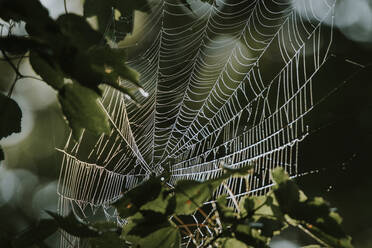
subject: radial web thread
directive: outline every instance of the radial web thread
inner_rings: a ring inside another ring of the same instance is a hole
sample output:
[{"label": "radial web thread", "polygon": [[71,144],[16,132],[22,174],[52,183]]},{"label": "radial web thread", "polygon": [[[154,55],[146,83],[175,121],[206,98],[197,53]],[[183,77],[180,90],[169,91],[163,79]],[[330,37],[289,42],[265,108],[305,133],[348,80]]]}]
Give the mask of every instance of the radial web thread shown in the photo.
[{"label": "radial web thread", "polygon": [[[272,183],[269,177],[270,171],[277,166],[284,167],[291,176],[297,176],[297,161],[298,143],[308,135],[309,129],[303,117],[315,106],[312,97],[314,78],[323,64],[327,61],[333,37],[333,12],[335,0],[317,0],[317,10],[321,4],[321,12],[315,10],[314,1],[262,0],[218,0],[211,4],[191,1],[192,12],[177,0],[151,1],[153,11],[145,17],[140,40],[134,46],[129,47],[130,65],[141,73],[141,83],[150,96],[146,97],[140,92],[135,93],[139,103],[134,102],[115,90],[106,87],[101,102],[114,128],[110,135],[101,135],[96,141],[84,134],[77,143],[70,137],[62,152],[64,157],[59,182],[58,193],[60,197],[59,212],[65,215],[71,210],[81,216],[87,216],[89,211],[93,213],[98,209],[103,209],[108,218],[114,218],[122,225],[126,221],[119,219],[109,205],[129,189],[146,179],[153,173],[158,174],[168,167],[171,172],[170,186],[183,179],[205,180],[214,178],[221,174],[223,166],[234,168],[252,165],[254,170],[246,179],[232,178],[225,182],[236,198],[249,194],[259,195],[268,192]],[[64,248],[78,244],[78,239],[65,235],[61,243]],[[216,191],[216,196],[229,193],[224,185]],[[184,236],[183,246],[190,246],[191,239]],[[210,231],[197,228],[195,232],[205,235]],[[200,224],[202,218],[195,213],[194,221]],[[120,29],[114,35],[121,36]]]}]

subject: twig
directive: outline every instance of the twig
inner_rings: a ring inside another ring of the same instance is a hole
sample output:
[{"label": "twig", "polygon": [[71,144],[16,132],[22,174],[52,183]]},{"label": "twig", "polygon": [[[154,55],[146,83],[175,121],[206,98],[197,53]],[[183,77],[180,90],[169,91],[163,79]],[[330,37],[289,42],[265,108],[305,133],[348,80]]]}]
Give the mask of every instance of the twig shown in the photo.
[{"label": "twig", "polygon": [[64,5],[65,13],[68,14],[67,5],[66,0],[64,0]]},{"label": "twig", "polygon": [[[312,238],[322,245],[326,247],[329,247],[329,245],[328,245],[323,241],[309,231],[300,224],[297,224],[296,227],[297,227]],[[289,224],[288,221],[287,223]]]},{"label": "twig", "polygon": [[0,49],[0,50],[2,53],[4,57],[4,58],[9,64],[15,72],[19,77],[23,77],[23,76],[19,71],[16,65],[12,62],[11,58],[9,58],[5,51],[2,49]]},{"label": "twig", "polygon": [[225,188],[230,196],[235,206],[235,209],[236,207],[238,213],[240,213],[239,205],[237,201],[235,196],[231,190],[225,182],[222,183],[222,184]]},{"label": "twig", "polygon": [[191,231],[188,227],[188,225],[185,225],[185,224],[178,216],[174,215],[173,217],[182,225],[178,226],[180,225],[176,225],[179,227],[183,227],[187,232],[190,237],[195,245],[198,246],[197,243],[197,242],[194,237],[194,236]]}]

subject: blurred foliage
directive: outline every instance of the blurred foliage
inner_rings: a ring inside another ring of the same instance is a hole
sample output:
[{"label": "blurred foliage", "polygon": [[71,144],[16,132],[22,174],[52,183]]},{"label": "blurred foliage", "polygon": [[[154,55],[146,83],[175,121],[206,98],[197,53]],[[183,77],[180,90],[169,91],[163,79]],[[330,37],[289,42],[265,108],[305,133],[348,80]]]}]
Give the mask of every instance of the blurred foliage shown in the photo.
[{"label": "blurred foliage", "polygon": [[[139,88],[139,76],[137,72],[127,66],[125,62],[125,50],[111,48],[104,37],[105,33],[94,30],[82,16],[67,13],[60,16],[55,21],[50,17],[46,8],[37,0],[24,1],[18,0],[1,1],[0,8],[0,18],[7,22],[13,21],[18,22],[22,21],[26,23],[27,36],[14,36],[10,31],[6,37],[0,37],[0,49],[6,61],[10,64],[17,74],[16,81],[27,76],[22,75],[13,61],[13,56],[24,56],[28,51],[32,68],[41,76],[42,80],[58,91],[58,96],[61,106],[76,139],[78,139],[83,128],[97,135],[110,132],[110,124],[97,100],[101,93],[99,84],[107,84],[132,97],[132,89],[120,84],[120,79],[126,79],[132,82]],[[126,4],[126,10],[132,12],[147,1],[143,1],[136,4]],[[93,14],[103,9],[97,4],[90,4],[89,13]],[[128,32],[132,30],[133,23],[131,23]],[[110,15],[114,15],[110,7]],[[119,7],[122,12],[123,6]]]},{"label": "blurred foliage", "polygon": [[[202,182],[187,180],[179,182],[173,190],[168,187],[163,176],[150,179],[131,190],[123,197],[113,204],[117,209],[120,217],[127,218],[128,224],[122,228],[113,223],[85,223],[72,213],[64,217],[54,213],[48,212],[54,219],[43,219],[35,226],[29,228],[17,236],[12,243],[13,248],[35,246],[42,247],[43,240],[54,233],[59,228],[71,235],[78,237],[90,247],[102,248],[137,247],[151,248],[158,247],[180,247],[182,236],[191,238],[197,247],[248,247],[261,248],[268,247],[272,237],[278,235],[290,225],[300,229],[326,247],[351,248],[351,238],[344,233],[341,227],[341,218],[336,211],[332,208],[320,197],[308,198],[288,176],[283,169],[279,167],[273,170],[272,175],[275,184],[273,191],[264,196],[246,196],[241,199],[236,211],[227,205],[227,196],[220,196],[216,202],[216,209],[210,216],[206,216],[207,220],[203,225],[207,225],[214,233],[210,236],[195,236],[189,231],[189,226],[179,221],[181,215],[189,215],[197,211],[202,212],[202,205],[213,196],[213,192],[227,179],[233,176],[242,176],[251,172],[251,166],[237,170],[225,169],[225,174],[215,179]],[[316,244],[310,247],[321,247]]]}]

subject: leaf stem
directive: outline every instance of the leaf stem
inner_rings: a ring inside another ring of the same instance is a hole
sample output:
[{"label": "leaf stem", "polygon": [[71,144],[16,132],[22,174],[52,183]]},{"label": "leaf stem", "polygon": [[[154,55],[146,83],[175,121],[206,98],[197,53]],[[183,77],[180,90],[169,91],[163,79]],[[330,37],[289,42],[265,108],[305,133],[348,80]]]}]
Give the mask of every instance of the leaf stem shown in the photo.
[{"label": "leaf stem", "polygon": [[[329,247],[329,245],[328,245],[323,241],[319,238],[304,227],[301,224],[297,224],[296,227],[297,227],[312,238],[322,245],[326,247]],[[291,223],[286,222],[289,224]]]},{"label": "leaf stem", "polygon": [[[23,77],[23,76],[19,71],[17,66],[13,63],[11,59],[6,53],[3,49],[0,49],[0,50],[2,53],[4,57],[5,61],[9,62],[8,63],[19,77]],[[22,55],[22,57],[21,60],[23,57]]]},{"label": "leaf stem", "polygon": [[64,0],[64,5],[65,13],[68,14],[67,5],[66,0]]},{"label": "leaf stem", "polygon": [[178,225],[176,226],[181,227],[185,229],[195,245],[198,246],[197,243],[196,239],[195,239],[193,234],[189,228],[188,229],[188,225],[185,225],[185,224],[178,216],[174,215],[173,217],[182,225]]},{"label": "leaf stem", "polygon": [[224,180],[222,183],[222,184],[225,188],[230,196],[235,206],[235,209],[236,207],[238,213],[240,213],[239,205],[237,201],[235,196],[231,190],[225,182]]}]

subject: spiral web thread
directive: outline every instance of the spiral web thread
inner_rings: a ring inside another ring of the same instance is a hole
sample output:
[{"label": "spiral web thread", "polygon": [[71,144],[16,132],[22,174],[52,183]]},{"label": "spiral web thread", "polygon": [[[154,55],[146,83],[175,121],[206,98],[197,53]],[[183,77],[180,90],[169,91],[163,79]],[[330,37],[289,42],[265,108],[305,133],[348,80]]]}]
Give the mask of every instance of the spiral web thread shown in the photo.
[{"label": "spiral web thread", "polygon": [[[102,135],[95,141],[84,134],[77,143],[70,138],[62,151],[64,157],[60,177],[58,191],[60,197],[59,212],[64,215],[72,210],[81,216],[87,216],[90,208],[93,214],[98,209],[103,209],[108,218],[114,218],[122,225],[125,221],[119,219],[108,205],[122,196],[122,192],[131,188],[147,178],[151,173],[160,174],[166,166],[171,170],[170,186],[183,179],[204,180],[215,178],[222,173],[222,167],[240,168],[247,165],[253,165],[253,172],[245,178],[231,178],[217,190],[216,195],[227,194],[237,199],[245,195],[264,195],[272,185],[269,175],[271,170],[278,166],[284,167],[291,176],[297,176],[297,159],[298,143],[308,135],[309,131],[304,118],[314,106],[312,93],[314,77],[327,59],[332,41],[333,13],[335,0],[306,1],[270,0],[220,0],[213,3],[191,2],[192,12],[177,0],[152,1],[153,11],[147,15],[141,28],[145,31],[136,45],[128,49],[132,57],[129,64],[141,73],[141,84],[149,96],[145,98],[141,92],[136,93],[139,105],[116,91],[106,87],[101,103],[114,127],[110,135]],[[77,245],[78,239],[64,234],[61,243],[64,248]],[[194,232],[204,236],[212,232],[207,229],[195,228]],[[192,219],[197,224],[203,223],[205,216],[192,215]],[[188,246],[192,243],[190,237],[183,237],[183,246]],[[120,30],[116,30],[114,36],[122,36]]]}]

